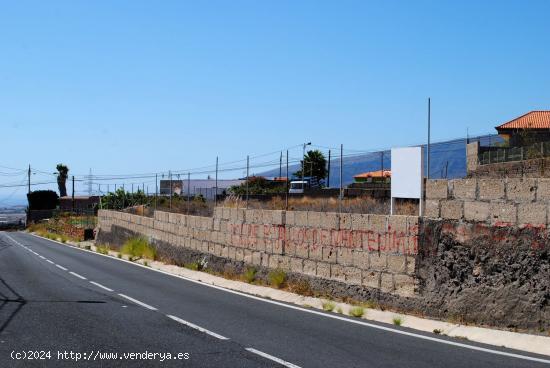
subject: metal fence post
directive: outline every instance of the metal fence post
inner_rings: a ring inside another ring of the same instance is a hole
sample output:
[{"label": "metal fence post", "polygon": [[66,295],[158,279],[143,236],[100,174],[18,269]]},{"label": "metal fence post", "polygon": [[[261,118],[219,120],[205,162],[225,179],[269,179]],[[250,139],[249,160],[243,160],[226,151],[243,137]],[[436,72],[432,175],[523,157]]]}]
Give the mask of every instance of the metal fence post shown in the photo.
[{"label": "metal fence post", "polygon": [[247,161],[246,178],[246,207],[248,210],[249,192],[249,157],[247,154]]},{"label": "metal fence post", "polygon": [[520,150],[521,156],[521,160],[524,160],[524,148],[522,145]]}]

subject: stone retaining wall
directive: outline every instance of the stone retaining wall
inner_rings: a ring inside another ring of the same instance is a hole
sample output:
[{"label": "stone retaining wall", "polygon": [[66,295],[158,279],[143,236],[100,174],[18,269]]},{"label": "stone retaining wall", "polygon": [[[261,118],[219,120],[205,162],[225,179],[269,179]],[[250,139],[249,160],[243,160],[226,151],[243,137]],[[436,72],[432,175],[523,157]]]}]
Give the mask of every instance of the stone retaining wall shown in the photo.
[{"label": "stone retaining wall", "polygon": [[467,179],[445,180],[426,180],[426,199],[425,216],[432,218],[436,218],[482,222],[497,226],[523,226],[546,227],[550,221],[549,211],[550,207],[550,179],[544,178],[510,178],[504,179],[471,178]]},{"label": "stone retaining wall", "polygon": [[292,272],[374,288],[401,295],[414,295],[414,276],[415,258],[418,248],[419,218],[414,216],[393,216],[289,211],[251,210],[228,208],[216,208],[213,217],[202,217],[156,211],[153,218],[149,218],[115,211],[100,210],[98,215],[101,232],[110,232],[113,224],[158,241],[223,257],[249,264],[273,269],[277,268]]}]

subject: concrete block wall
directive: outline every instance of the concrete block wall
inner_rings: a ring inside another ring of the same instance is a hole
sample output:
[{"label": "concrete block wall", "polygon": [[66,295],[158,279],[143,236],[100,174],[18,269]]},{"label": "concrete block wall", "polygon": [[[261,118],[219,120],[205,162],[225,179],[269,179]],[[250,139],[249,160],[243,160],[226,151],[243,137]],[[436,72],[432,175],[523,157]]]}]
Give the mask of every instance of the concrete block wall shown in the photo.
[{"label": "concrete block wall", "polygon": [[508,178],[504,179],[482,178],[470,178],[466,179],[444,180],[427,180],[426,187],[425,217],[482,222],[495,226],[546,227],[550,224],[550,178]]},{"label": "concrete block wall", "polygon": [[383,291],[407,296],[415,294],[415,256],[418,250],[419,217],[413,216],[393,216],[362,214],[346,214],[315,212],[239,209],[217,207],[213,217],[202,217],[156,211],[153,218],[100,209],[98,215],[100,230],[109,232],[114,225],[133,231],[149,238],[254,265],[282,269],[287,271],[379,289]]}]

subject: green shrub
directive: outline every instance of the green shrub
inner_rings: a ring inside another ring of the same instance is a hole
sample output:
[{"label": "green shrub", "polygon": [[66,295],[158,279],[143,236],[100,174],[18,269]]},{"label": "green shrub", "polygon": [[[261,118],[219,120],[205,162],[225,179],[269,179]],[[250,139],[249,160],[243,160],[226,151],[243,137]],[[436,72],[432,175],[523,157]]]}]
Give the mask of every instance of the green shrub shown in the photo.
[{"label": "green shrub", "polygon": [[341,307],[338,307],[337,309],[337,313],[342,314],[343,314],[343,311]]},{"label": "green shrub", "polygon": [[198,271],[199,269],[199,263],[197,262],[191,262],[193,263],[188,263],[184,264],[184,267],[191,270]]},{"label": "green shrub", "polygon": [[251,283],[255,281],[257,270],[253,267],[248,267],[243,274],[243,278],[247,283]]},{"label": "green shrub", "polygon": [[271,286],[278,288],[282,287],[286,280],[286,273],[279,269],[277,269],[270,272],[269,272],[268,276],[268,280]]},{"label": "green shrub", "polygon": [[362,317],[364,314],[364,309],[363,307],[355,306],[356,307],[352,307],[349,311],[349,314],[354,317]]},{"label": "green shrub", "polygon": [[98,245],[96,248],[97,252],[103,254],[108,254],[109,252],[109,248],[105,245]]},{"label": "green shrub", "polygon": [[128,255],[132,257],[152,259],[152,260],[156,259],[156,249],[148,243],[147,239],[140,237],[137,238],[132,238],[125,242],[121,249],[121,252]]},{"label": "green shrub", "polygon": [[433,332],[434,334],[438,334],[438,335],[442,333],[442,330],[440,329],[434,329]]},{"label": "green shrub", "polygon": [[327,301],[322,303],[323,310],[328,311],[333,311],[335,307],[335,303],[334,303],[330,301]]},{"label": "green shrub", "polygon": [[396,316],[392,319],[394,325],[398,326],[402,326],[401,325],[403,321],[402,317]]}]

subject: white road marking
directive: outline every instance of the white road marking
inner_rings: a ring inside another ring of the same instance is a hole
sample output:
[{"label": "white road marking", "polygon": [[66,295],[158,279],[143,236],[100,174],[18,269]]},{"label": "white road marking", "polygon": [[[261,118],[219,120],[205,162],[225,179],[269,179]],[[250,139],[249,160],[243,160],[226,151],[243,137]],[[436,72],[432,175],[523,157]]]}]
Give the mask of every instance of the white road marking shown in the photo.
[{"label": "white road marking", "polygon": [[34,234],[28,234],[34,237],[50,241],[77,250],[123,262],[152,271],[178,278],[197,284],[259,301],[276,305],[286,308],[297,310],[306,313],[315,314],[327,318],[335,319],[372,328],[416,338],[462,348],[474,350],[492,354],[548,364],[550,364],[550,359],[544,359],[518,354],[506,352],[448,340],[392,328],[358,320],[330,314],[323,312],[287,304],[273,300],[271,300],[210,284],[203,282],[149,267],[123,259],[103,254],[80,248],[52,240],[40,237]]},{"label": "white road marking", "polygon": [[40,255],[39,256],[40,258],[45,260],[46,258],[44,256]]},{"label": "white road marking", "polygon": [[172,315],[167,315],[167,318],[168,317],[175,321],[204,333],[205,333],[221,340],[229,340],[228,338],[206,329],[192,323],[184,320]]},{"label": "white road marking", "polygon": [[81,279],[86,280],[86,277],[80,275],[74,272],[70,271],[69,273],[76,277],[80,278]]},{"label": "white road marking", "polygon": [[57,267],[65,271],[69,270],[68,269],[60,265],[56,264],[56,268]]},{"label": "white road marking", "polygon": [[103,289],[108,291],[113,292],[114,290],[104,286],[98,283],[93,281],[88,281],[92,284]]},{"label": "white road marking", "polygon": [[253,348],[246,348],[245,350],[263,357],[267,359],[271,360],[289,368],[300,368],[300,366],[298,366],[289,362],[288,362],[276,357],[260,351]]},{"label": "white road marking", "polygon": [[157,310],[157,308],[130,297],[126,295],[119,293],[118,295],[131,301],[145,308],[152,310]]},{"label": "white road marking", "polygon": [[48,259],[46,259],[47,262],[53,264],[54,264],[54,262]]}]

